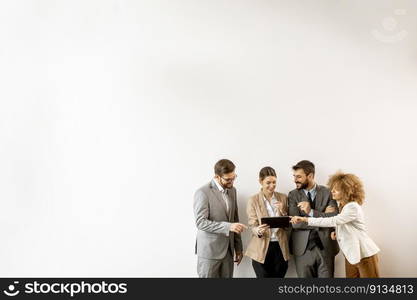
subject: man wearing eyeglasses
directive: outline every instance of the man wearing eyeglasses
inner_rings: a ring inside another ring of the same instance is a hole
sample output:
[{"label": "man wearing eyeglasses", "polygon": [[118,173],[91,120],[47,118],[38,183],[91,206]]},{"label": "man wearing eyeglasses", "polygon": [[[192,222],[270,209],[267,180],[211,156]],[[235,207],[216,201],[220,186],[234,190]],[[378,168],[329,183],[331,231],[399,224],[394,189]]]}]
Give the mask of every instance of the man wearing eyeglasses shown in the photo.
[{"label": "man wearing eyeglasses", "polygon": [[197,228],[196,253],[198,256],[197,271],[200,278],[229,278],[233,277],[234,261],[238,266],[241,261],[243,256],[243,251],[240,233],[247,227],[243,224],[239,223],[236,190],[233,186],[234,181],[237,176],[235,173],[235,165],[230,160],[222,159],[215,164],[214,170],[215,176],[210,182],[197,190],[194,196],[194,214]]}]

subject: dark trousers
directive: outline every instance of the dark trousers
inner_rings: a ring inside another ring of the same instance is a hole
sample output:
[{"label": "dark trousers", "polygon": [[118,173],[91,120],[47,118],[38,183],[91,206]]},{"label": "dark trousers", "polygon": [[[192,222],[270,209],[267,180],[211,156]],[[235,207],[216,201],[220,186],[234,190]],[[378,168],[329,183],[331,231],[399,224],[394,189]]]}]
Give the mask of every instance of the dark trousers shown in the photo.
[{"label": "dark trousers", "polygon": [[317,247],[315,247],[310,250],[306,249],[304,254],[299,256],[295,255],[294,257],[297,274],[299,278],[334,278],[334,256],[328,254],[325,250],[321,250]]},{"label": "dark trousers", "polygon": [[278,242],[270,242],[269,245],[264,263],[264,264],[258,262],[252,259],[252,265],[254,269],[257,278],[284,278],[288,268],[288,262],[284,260],[281,249]]}]

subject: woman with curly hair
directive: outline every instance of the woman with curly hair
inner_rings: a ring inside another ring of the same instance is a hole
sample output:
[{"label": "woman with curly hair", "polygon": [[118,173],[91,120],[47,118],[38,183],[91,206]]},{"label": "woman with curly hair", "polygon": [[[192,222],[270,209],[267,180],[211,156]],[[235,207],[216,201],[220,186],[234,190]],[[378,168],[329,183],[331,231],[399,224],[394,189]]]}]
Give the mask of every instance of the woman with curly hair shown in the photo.
[{"label": "woman with curly hair", "polygon": [[338,202],[340,212],[337,216],[325,218],[302,217],[298,216],[291,217],[291,223],[295,224],[306,222],[309,226],[326,227],[336,227],[336,237],[340,247],[345,257],[346,278],[375,278],[379,277],[378,257],[377,254],[380,250],[367,233],[364,221],[364,214],[361,205],[363,204],[365,195],[363,185],[360,179],[355,175],[338,172],[330,177],[328,184],[333,198]]}]

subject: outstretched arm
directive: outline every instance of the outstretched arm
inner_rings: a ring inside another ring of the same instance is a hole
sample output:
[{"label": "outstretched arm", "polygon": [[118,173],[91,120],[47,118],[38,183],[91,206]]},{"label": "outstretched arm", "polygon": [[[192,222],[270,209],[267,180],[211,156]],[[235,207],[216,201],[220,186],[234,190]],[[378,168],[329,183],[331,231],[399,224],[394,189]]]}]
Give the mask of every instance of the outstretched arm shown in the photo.
[{"label": "outstretched arm", "polygon": [[304,217],[295,217],[290,220],[294,224],[302,224],[302,223],[310,225],[308,226],[325,227],[334,227],[351,222],[357,219],[358,215],[358,207],[355,205],[348,205],[343,208],[341,213],[336,216],[324,218],[320,217],[319,218],[309,217],[310,218]]}]

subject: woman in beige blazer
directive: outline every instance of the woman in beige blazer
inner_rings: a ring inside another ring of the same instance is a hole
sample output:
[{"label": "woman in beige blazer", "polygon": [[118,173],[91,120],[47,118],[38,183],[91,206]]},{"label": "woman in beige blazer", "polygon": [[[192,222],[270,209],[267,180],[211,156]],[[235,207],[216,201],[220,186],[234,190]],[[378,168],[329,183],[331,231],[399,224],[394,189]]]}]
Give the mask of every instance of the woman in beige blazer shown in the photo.
[{"label": "woman in beige blazer", "polygon": [[271,277],[283,278],[288,268],[288,263],[289,255],[287,230],[280,228],[271,229],[265,224],[261,226],[260,219],[263,217],[288,216],[288,201],[286,195],[275,191],[277,178],[275,170],[270,167],[265,167],[260,170],[259,177],[259,181],[261,185],[261,191],[250,198],[247,205],[248,223],[252,232],[252,236],[246,251],[244,254],[252,259],[252,263],[255,273],[258,278]]}]

